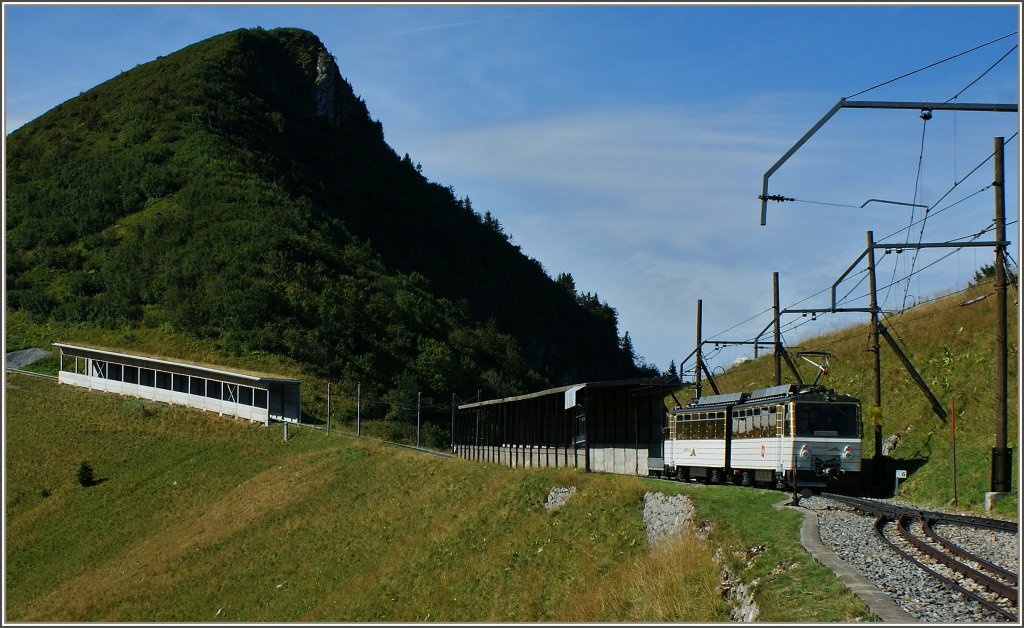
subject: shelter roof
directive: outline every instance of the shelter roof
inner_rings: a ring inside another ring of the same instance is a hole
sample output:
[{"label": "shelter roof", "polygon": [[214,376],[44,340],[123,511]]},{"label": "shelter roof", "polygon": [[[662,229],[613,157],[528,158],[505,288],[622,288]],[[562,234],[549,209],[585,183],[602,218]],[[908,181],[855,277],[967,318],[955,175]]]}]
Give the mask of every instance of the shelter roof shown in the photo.
[{"label": "shelter roof", "polygon": [[458,405],[459,410],[485,406],[532,399],[553,395],[573,390],[579,391],[584,389],[599,390],[630,388],[628,389],[663,389],[679,387],[677,382],[660,382],[655,379],[647,378],[631,379],[591,382],[562,386],[526,394]]},{"label": "shelter roof", "polygon": [[59,348],[64,352],[98,354],[116,362],[117,358],[148,362],[156,366],[177,367],[210,373],[213,376],[223,377],[228,376],[264,382],[299,383],[300,380],[279,377],[275,375],[239,369],[229,370],[221,367],[179,360],[174,360],[142,353],[125,353],[105,348],[81,344],[75,345],[64,343],[54,342],[53,345]]}]

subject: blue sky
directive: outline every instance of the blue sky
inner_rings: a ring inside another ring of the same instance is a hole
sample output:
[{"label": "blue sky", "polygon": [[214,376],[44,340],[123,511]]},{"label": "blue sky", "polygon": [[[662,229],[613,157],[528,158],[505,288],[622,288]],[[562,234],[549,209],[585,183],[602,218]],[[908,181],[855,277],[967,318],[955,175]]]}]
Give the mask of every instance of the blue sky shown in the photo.
[{"label": "blue sky", "polygon": [[[480,5],[462,6],[30,5],[4,4],[4,135],[118,73],[234,28],[291,26],[309,29],[320,37],[395,149],[422,165],[424,174],[497,217],[525,253],[539,260],[552,276],[570,271],[580,291],[594,292],[618,310],[621,330],[629,330],[637,351],[661,369],[694,350],[696,301],[702,299],[704,339],[749,340],[771,322],[772,272],[779,271],[782,308],[829,307],[828,289],[864,249],[868,229],[882,242],[943,242],[976,233],[992,223],[992,161],[966,176],[992,153],[994,137],[1018,133],[1020,114],[937,112],[925,123],[916,111],[843,110],[835,116],[771,178],[769,190],[800,201],[769,205],[767,225],[759,225],[762,174],[841,98],[1018,30],[1021,16],[1016,4],[962,5]],[[993,66],[957,102],[1019,103],[1019,34],[853,99],[946,102]],[[994,256],[990,248],[885,255],[877,264],[883,307],[891,311],[963,286]],[[812,322],[789,314],[783,318],[785,344],[866,320],[864,315],[835,314]],[[1018,261],[1019,137],[1006,144],[1007,210],[1014,262]],[[862,264],[838,290],[848,307],[867,306]],[[707,351],[715,368],[752,353],[750,346]],[[872,198],[934,206],[921,234],[921,210],[890,204],[859,205]]]}]

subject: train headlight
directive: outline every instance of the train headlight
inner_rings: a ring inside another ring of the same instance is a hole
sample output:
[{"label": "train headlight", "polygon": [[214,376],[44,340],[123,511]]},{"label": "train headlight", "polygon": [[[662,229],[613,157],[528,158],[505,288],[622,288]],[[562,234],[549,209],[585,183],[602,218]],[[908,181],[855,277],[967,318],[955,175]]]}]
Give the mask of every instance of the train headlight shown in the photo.
[{"label": "train headlight", "polygon": [[810,450],[808,445],[804,444],[800,450],[799,455],[801,459],[806,459],[810,457]]},{"label": "train headlight", "polygon": [[844,447],[842,454],[842,459],[847,460],[852,457],[853,452],[851,446],[848,445]]}]

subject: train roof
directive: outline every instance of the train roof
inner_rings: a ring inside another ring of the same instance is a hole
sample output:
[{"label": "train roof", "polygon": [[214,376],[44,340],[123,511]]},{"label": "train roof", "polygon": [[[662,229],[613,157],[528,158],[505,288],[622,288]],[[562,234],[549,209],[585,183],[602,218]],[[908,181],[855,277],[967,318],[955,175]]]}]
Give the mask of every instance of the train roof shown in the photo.
[{"label": "train roof", "polygon": [[740,392],[720,394],[702,397],[696,399],[689,405],[694,406],[726,405],[739,403],[746,398],[747,393]]},{"label": "train roof", "polygon": [[780,399],[799,396],[818,397],[828,397],[832,400],[851,401],[860,402],[855,397],[839,394],[832,390],[818,385],[784,384],[755,390],[749,393],[743,392],[736,392],[699,397],[691,401],[687,407],[692,408],[760,403],[774,399]]},{"label": "train roof", "polygon": [[791,395],[797,389],[797,385],[793,384],[785,384],[756,390],[749,394],[748,401],[760,400]]}]

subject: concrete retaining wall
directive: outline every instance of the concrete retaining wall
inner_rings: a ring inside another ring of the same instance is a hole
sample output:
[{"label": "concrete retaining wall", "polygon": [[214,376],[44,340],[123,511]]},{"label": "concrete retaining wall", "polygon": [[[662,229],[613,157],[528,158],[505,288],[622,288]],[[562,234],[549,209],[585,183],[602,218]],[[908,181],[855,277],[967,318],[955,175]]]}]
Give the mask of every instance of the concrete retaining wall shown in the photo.
[{"label": "concrete retaining wall", "polygon": [[457,456],[474,461],[489,462],[515,468],[556,467],[566,467],[585,468],[585,449],[531,446],[492,446],[456,445],[454,451]]},{"label": "concrete retaining wall", "polygon": [[[457,456],[470,460],[493,463],[516,468],[563,467],[586,468],[586,449],[533,446],[490,446],[456,445],[454,451]],[[590,448],[590,471],[626,474],[637,474],[645,477],[648,473],[648,453],[645,449],[639,452],[634,447],[616,446],[603,446]]]},{"label": "concrete retaining wall", "polygon": [[648,476],[648,451],[644,449],[638,451],[635,446],[615,445],[604,445],[598,446],[592,445],[590,449],[591,459],[591,471]]}]

